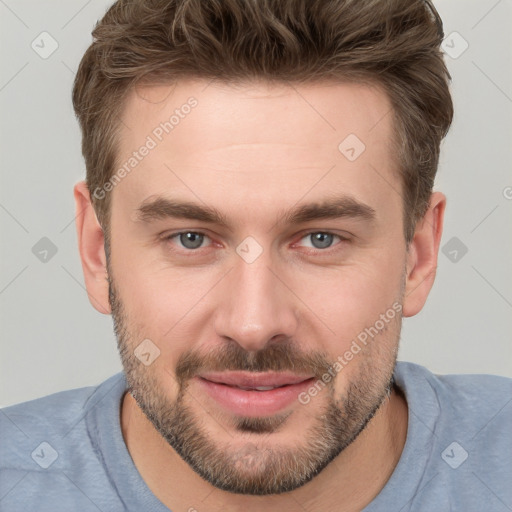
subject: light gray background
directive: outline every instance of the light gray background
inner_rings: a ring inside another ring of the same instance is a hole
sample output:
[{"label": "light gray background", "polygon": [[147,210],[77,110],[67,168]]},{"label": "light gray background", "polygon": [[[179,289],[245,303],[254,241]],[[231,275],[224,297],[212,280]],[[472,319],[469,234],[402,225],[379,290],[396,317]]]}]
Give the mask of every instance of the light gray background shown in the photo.
[{"label": "light gray background", "polygon": [[[72,1],[0,0],[0,113],[1,129],[0,248],[1,382],[0,405],[4,406],[64,389],[96,384],[121,369],[110,316],[103,316],[91,307],[85,292],[75,233],[72,186],[86,175],[80,151],[80,136],[70,101],[72,82],[81,56],[91,41],[90,30],[111,2],[107,0]],[[445,142],[436,188],[447,194],[448,203],[442,247],[455,237],[469,249],[467,253],[440,254],[437,279],[426,307],[418,316],[404,321],[400,358],[420,363],[439,373],[491,373],[512,376],[512,187],[512,98],[512,0],[437,0],[437,6],[443,18],[450,52],[456,56],[468,42],[469,48],[456,58],[446,57],[452,77],[456,115],[452,130]],[[44,60],[30,46],[44,30],[58,42],[58,49]],[[45,263],[36,258],[31,249],[44,236],[56,245],[58,252]]]}]

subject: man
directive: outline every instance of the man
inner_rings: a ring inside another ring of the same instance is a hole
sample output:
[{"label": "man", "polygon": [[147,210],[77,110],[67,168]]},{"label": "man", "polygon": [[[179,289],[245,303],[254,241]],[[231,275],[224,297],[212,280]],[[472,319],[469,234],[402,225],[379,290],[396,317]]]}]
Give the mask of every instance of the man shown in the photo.
[{"label": "man", "polygon": [[448,75],[440,50],[442,26],[434,7],[424,0],[344,0],[311,2],[274,0],[119,0],[94,29],[94,41],[81,60],[72,99],[82,129],[87,178],[75,186],[79,248],[89,300],[99,312],[112,315],[124,371],[97,387],[69,391],[5,409],[2,416],[2,510],[301,511],[386,511],[511,510],[511,380],[492,376],[435,376],[423,367],[396,361],[402,319],[421,311],[434,280],[446,198],[432,190],[441,142],[453,118]]}]

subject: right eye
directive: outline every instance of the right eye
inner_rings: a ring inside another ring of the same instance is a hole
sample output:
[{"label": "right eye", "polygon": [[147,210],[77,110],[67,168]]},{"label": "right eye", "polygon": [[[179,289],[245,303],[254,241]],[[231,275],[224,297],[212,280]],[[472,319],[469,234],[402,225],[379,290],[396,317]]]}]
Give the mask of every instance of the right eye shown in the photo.
[{"label": "right eye", "polygon": [[203,243],[207,240],[209,240],[208,236],[202,233],[193,231],[181,231],[183,232],[174,233],[165,237],[165,240],[176,240],[180,247],[184,249],[193,250],[203,247]]}]

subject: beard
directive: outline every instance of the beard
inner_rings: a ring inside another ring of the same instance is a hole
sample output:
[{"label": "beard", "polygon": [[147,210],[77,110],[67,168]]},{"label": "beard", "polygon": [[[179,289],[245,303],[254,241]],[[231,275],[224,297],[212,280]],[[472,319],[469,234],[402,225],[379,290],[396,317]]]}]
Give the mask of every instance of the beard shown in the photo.
[{"label": "beard", "polygon": [[[280,445],[272,438],[273,434],[280,435],[289,420],[293,421],[294,411],[266,417],[228,417],[231,429],[241,436],[242,442],[231,434],[231,441],[223,442],[215,439],[211,427],[223,426],[219,423],[208,426],[208,422],[216,420],[213,416],[197,410],[200,398],[193,396],[189,385],[192,378],[205,371],[289,371],[314,375],[317,383],[333,364],[328,355],[318,352],[303,353],[289,340],[270,344],[258,352],[249,352],[233,341],[207,353],[192,349],[181,354],[173,371],[165,370],[174,377],[178,387],[176,399],[170,398],[155,365],[146,366],[134,355],[134,348],[143,338],[136,335],[143,329],[130,329],[128,316],[107,263],[109,279],[109,297],[117,342],[129,390],[138,406],[162,437],[197,474],[216,488],[236,494],[259,495],[277,494],[294,490],[309,482],[358,437],[391,393],[402,316],[398,315],[357,355],[356,370],[347,381],[341,396],[336,396],[334,384],[339,375],[326,385],[318,397],[311,399],[315,406],[307,417],[311,424],[300,436],[300,442],[294,446]],[[305,424],[302,417],[298,424]]]}]

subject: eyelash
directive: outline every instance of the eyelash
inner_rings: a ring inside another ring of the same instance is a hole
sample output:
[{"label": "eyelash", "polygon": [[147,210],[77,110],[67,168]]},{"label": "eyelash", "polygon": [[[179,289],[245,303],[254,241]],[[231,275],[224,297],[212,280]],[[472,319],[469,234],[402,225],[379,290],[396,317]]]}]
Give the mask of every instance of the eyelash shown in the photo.
[{"label": "eyelash", "polygon": [[[311,235],[321,233],[321,234],[330,235],[339,239],[338,243],[324,249],[322,249],[311,247],[306,247],[308,252],[312,251],[316,252],[327,253],[334,249],[338,245],[342,242],[347,242],[351,240],[349,238],[330,231],[325,231],[313,230],[305,233],[300,237],[299,241]],[[205,233],[200,231],[188,230],[184,230],[186,231],[181,231],[170,234],[163,237],[163,241],[167,242],[179,237],[179,236],[183,234],[192,233],[203,236],[211,240],[211,238]],[[197,252],[205,247],[200,247],[196,249],[190,249],[183,247],[182,249],[181,247],[178,249],[190,253]]]}]

